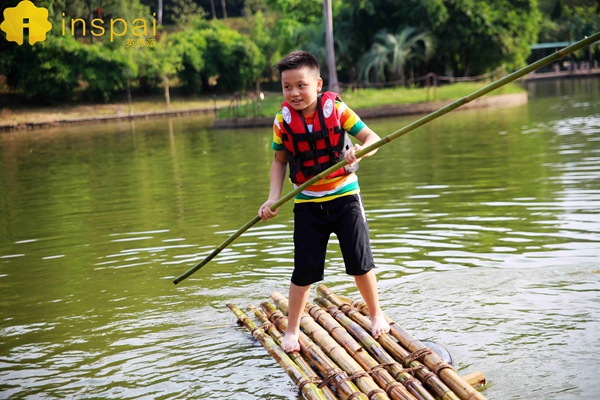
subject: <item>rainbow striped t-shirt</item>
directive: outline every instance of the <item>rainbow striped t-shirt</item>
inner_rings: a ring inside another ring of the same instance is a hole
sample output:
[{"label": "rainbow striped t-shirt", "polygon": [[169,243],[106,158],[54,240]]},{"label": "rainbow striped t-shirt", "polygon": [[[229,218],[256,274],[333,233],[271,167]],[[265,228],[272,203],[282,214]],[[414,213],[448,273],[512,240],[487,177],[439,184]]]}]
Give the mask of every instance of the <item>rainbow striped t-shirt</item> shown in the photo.
[{"label": "rainbow striped t-shirt", "polygon": [[[358,178],[355,173],[329,179],[323,179],[305,189],[294,198],[295,203],[310,202],[321,202],[331,200],[342,196],[354,194],[359,192]],[[336,101],[335,103],[338,114],[340,117],[340,124],[344,131],[353,136],[366,126],[357,114],[353,111],[342,101]],[[272,148],[277,151],[285,150],[282,140],[283,122],[283,117],[280,111],[275,117],[273,128],[273,137]],[[313,126],[313,120],[316,115],[316,111],[312,115],[304,117],[310,132],[312,132]],[[299,185],[294,185],[295,188]]]}]

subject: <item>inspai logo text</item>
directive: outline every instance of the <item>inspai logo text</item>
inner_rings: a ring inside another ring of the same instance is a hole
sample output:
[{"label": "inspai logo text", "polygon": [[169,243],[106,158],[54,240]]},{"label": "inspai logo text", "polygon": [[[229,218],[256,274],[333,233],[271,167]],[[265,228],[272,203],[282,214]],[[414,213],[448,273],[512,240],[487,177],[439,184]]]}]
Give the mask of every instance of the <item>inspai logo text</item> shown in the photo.
[{"label": "inspai logo text", "polygon": [[[28,33],[29,38],[28,42],[32,45],[37,42],[46,40],[46,33],[52,29],[52,25],[48,19],[48,9],[41,7],[36,7],[30,0],[23,0],[15,7],[4,9],[4,21],[0,25],[0,29],[6,33],[6,39],[22,45]],[[110,41],[113,42],[115,37],[120,37],[126,35],[131,27],[131,35],[139,38],[148,36],[148,22],[142,18],[137,18],[132,21],[130,26],[124,18],[109,19],[109,26],[105,28],[105,21],[101,18],[95,18],[91,20],[89,30],[86,20],[78,17],[70,21],[71,36],[75,34],[76,29],[81,29],[81,33],[84,37],[89,33],[96,37],[104,36],[108,30]],[[67,35],[67,22],[63,11],[62,28],[62,36]],[[152,21],[152,35],[156,37],[156,20],[155,17]]]},{"label": "inspai logo text", "polygon": [[[115,36],[120,37],[128,33],[128,25],[127,21],[121,18],[111,19],[108,29],[110,37],[110,41],[113,42]],[[148,36],[147,21],[142,18],[137,18],[132,21],[131,34],[136,37],[144,37]],[[103,36],[106,33],[105,22],[102,18],[94,18],[91,21],[90,34],[97,37]],[[85,20],[81,18],[76,18],[71,20],[70,28],[72,35],[76,28],[76,24],[79,23],[82,30],[82,35],[85,37],[87,33],[87,24]],[[62,35],[66,36],[66,26],[65,13],[62,13]],[[153,36],[156,36],[156,19],[152,19],[152,32]]]}]

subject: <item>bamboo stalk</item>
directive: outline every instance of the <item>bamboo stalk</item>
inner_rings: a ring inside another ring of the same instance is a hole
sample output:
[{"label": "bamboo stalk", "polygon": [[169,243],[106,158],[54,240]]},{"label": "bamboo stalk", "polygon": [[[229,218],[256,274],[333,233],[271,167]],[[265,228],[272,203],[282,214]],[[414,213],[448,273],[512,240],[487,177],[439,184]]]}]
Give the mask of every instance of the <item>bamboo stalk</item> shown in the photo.
[{"label": "bamboo stalk", "polygon": [[[432,352],[421,357],[421,362],[440,377],[440,378],[461,400],[485,400],[485,397],[460,377],[453,368],[441,368],[445,363],[438,355]],[[386,320],[390,323],[390,334],[407,350],[412,353],[422,349],[427,349],[427,347],[413,337],[400,326],[391,319],[386,316]],[[352,302],[362,313],[353,313],[351,317],[365,329],[370,331],[370,321],[363,315],[368,313],[368,308],[364,303],[358,302]],[[316,288],[319,294],[336,304],[336,297],[334,293],[324,285],[320,285]],[[365,317],[360,319],[359,314]],[[337,299],[338,303],[341,300]]]},{"label": "bamboo stalk", "polygon": [[[347,379],[348,377],[347,373],[341,369],[305,334],[302,331],[299,336],[299,342],[302,353],[320,372],[343,400],[370,400],[367,396],[359,390],[357,386],[351,381]],[[288,320],[273,304],[266,302],[262,302],[261,307],[265,312],[270,321],[274,324],[281,333],[286,331]]]},{"label": "bamboo stalk", "polygon": [[321,389],[304,373],[300,369],[276,343],[241,310],[231,303],[227,303],[227,307],[235,314],[238,319],[261,343],[285,371],[299,388],[304,397],[308,400],[328,400],[324,395]]},{"label": "bamboo stalk", "polygon": [[462,378],[473,387],[478,387],[486,385],[487,381],[484,375],[481,371],[476,371],[469,374],[463,376]]},{"label": "bamboo stalk", "polygon": [[[261,310],[253,306],[247,308],[254,313],[254,315],[259,321],[264,331],[270,335],[276,343],[280,346],[283,338],[282,334],[277,329],[264,314]],[[309,378],[315,381],[320,381],[321,379],[317,373],[312,368],[308,362],[303,358],[299,352],[295,351],[287,353],[287,354]],[[320,389],[322,389],[324,396],[327,400],[339,400],[338,398],[328,386],[325,386]]]},{"label": "bamboo stalk", "polygon": [[[443,382],[449,387],[463,400],[474,400],[472,399],[485,400],[484,396],[476,390],[451,368],[444,368],[437,373]],[[391,328],[390,333],[402,346],[412,353],[422,349],[428,348],[411,335],[391,319],[386,316]],[[431,353],[422,357],[422,363],[431,369],[435,371],[438,365],[445,362],[435,353]],[[363,302],[361,312],[368,312],[368,308]]]},{"label": "bamboo stalk", "polygon": [[[380,388],[370,375],[355,361],[353,357],[330,336],[328,332],[315,322],[311,316],[304,312],[300,321],[300,325],[304,332],[342,369],[352,377],[358,388],[372,400],[388,400],[390,399],[384,390]],[[288,301],[281,293],[273,292],[270,296],[280,310],[287,315],[288,307]]]},{"label": "bamboo stalk", "polygon": [[[402,379],[403,369],[400,365],[396,364],[397,360],[403,360],[409,353],[404,349],[387,334],[381,335],[377,342],[368,332],[371,330],[370,321],[357,310],[346,304],[340,303],[334,305],[328,300],[322,298],[318,298],[314,300],[329,311],[342,326],[363,344],[363,345],[379,362],[393,364],[389,367],[391,372],[398,380]],[[457,395],[434,374],[421,363],[415,360],[406,365],[411,368],[418,368],[414,374],[438,399],[449,400],[458,400]],[[365,328],[350,318],[353,313],[364,319],[363,324],[366,320]],[[335,306],[342,307],[342,313]]]},{"label": "bamboo stalk", "polygon": [[[373,144],[365,147],[360,151],[356,153],[358,159],[386,144],[440,117],[452,111],[457,108],[532,72],[577,50],[600,40],[600,31],[587,38],[577,42],[527,66],[476,91],[392,133]],[[258,215],[256,215],[215,249],[203,260],[172,281],[177,284],[204,266],[232,242],[261,219]],[[275,210],[305,189],[347,164],[344,159],[318,174],[282,197],[271,206],[271,210]]]},{"label": "bamboo stalk", "polygon": [[[399,384],[393,376],[372,357],[367,353],[361,350],[377,344],[373,338],[369,335],[359,338],[360,344],[348,333],[348,327],[342,324],[321,307],[307,302],[305,310],[312,316],[314,320],[324,328],[336,342],[343,346],[346,351],[360,364],[362,368],[370,373],[381,388],[385,389],[391,399],[412,400],[436,400],[420,384],[417,380],[404,371],[397,379],[405,385]],[[346,316],[342,314],[345,318],[349,320]]]}]

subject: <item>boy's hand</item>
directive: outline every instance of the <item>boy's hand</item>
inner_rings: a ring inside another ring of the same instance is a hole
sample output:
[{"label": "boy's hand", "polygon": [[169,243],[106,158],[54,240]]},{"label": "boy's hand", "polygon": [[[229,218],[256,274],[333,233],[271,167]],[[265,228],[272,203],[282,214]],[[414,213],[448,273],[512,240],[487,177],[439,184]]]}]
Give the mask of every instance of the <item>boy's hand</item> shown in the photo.
[{"label": "boy's hand", "polygon": [[362,150],[362,146],[358,144],[356,144],[346,152],[345,159],[349,166],[353,166],[355,163],[359,161],[359,159],[357,158],[355,153],[360,151]]},{"label": "boy's hand", "polygon": [[258,213],[258,215],[262,218],[263,222],[278,215],[278,208],[274,211],[270,210],[270,206],[276,202],[276,200],[268,200],[259,208]]}]

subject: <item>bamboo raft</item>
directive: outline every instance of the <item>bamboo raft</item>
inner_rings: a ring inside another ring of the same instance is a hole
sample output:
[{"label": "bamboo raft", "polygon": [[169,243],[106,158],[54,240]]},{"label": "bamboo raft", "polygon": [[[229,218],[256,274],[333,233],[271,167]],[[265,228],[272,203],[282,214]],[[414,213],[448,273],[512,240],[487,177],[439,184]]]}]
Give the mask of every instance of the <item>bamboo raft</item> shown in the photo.
[{"label": "bamboo raft", "polygon": [[477,372],[461,377],[452,367],[433,351],[417,340],[386,315],[391,327],[390,333],[381,335],[376,341],[370,334],[371,326],[366,305],[337,295],[324,285],[319,285],[314,303],[307,303],[301,321],[300,352],[285,353],[280,346],[287,324],[287,313],[288,301],[282,294],[275,292],[269,295],[273,303],[263,302],[260,309],[253,306],[247,307],[259,324],[234,305],[228,302],[227,307],[236,315],[239,324],[245,326],[283,368],[307,400],[397,400],[486,400],[484,396],[473,387],[485,386],[486,380],[482,373]]}]

